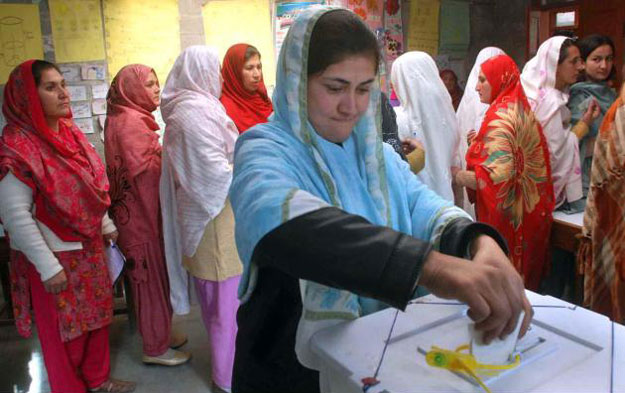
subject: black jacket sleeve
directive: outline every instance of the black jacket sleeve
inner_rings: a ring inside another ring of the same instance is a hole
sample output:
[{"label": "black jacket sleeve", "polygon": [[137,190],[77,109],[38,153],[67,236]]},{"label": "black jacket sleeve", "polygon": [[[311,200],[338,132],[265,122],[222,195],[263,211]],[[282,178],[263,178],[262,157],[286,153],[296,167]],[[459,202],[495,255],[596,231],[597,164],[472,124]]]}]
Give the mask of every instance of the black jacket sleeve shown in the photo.
[{"label": "black jacket sleeve", "polygon": [[[359,295],[377,299],[397,308],[404,309],[413,295],[422,266],[432,249],[431,244],[387,227],[372,224],[361,216],[349,214],[338,208],[328,207],[299,216],[281,225],[263,237],[254,250],[253,260],[261,268],[274,268],[294,277],[317,282],[329,286],[350,291]],[[494,229],[484,224],[476,224],[467,219],[457,219],[446,226],[441,238],[441,252],[464,258],[470,241],[482,230],[499,236]]]}]

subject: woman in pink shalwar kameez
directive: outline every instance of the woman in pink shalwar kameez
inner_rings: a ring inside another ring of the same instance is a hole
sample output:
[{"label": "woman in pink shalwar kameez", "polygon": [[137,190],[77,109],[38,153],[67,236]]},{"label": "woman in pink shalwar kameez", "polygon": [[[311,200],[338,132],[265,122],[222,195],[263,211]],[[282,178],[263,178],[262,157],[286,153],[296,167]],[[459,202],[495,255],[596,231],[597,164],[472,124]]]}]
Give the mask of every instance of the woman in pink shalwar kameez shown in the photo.
[{"label": "woman in pink shalwar kameez", "polygon": [[127,260],[126,264],[131,281],[139,329],[143,339],[143,362],[171,366],[179,365],[187,361],[191,355],[170,348],[172,309],[169,298],[169,285],[163,243],[159,196],[159,182],[161,170],[161,146],[156,132],[159,128],[151,112],[160,104],[160,89],[157,77],[151,67],[133,63],[122,68],[113,80],[107,98],[107,118],[105,128],[105,153],[108,175],[111,185],[110,192],[112,203],[110,211],[119,231],[118,243]]}]

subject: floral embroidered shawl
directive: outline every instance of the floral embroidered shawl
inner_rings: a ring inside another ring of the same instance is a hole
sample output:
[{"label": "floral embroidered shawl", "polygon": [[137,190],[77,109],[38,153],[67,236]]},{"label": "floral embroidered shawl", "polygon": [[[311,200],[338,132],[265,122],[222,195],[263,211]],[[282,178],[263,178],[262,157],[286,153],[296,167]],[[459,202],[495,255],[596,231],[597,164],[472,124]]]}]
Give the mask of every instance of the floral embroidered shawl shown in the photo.
[{"label": "floral embroidered shawl", "polygon": [[478,188],[475,193],[477,219],[494,226],[507,240],[512,262],[524,278],[526,287],[533,290],[538,289],[548,256],[548,247],[554,201],[548,147],[540,125],[530,108],[519,79],[519,72],[513,60],[505,55],[498,55],[482,64],[482,69],[491,86],[494,99],[485,115],[481,129],[467,154],[467,168],[476,172]]},{"label": "floral embroidered shawl", "polygon": [[69,117],[59,121],[59,129],[56,133],[47,126],[32,72],[33,60],[29,60],[16,67],[11,74],[4,90],[4,100],[2,109],[7,122],[0,140],[0,180],[10,171],[21,181],[33,190],[36,218],[47,226],[60,238],[65,241],[85,241],[101,234],[101,220],[110,203],[108,193],[109,185],[104,166],[100,158],[85,136]]}]

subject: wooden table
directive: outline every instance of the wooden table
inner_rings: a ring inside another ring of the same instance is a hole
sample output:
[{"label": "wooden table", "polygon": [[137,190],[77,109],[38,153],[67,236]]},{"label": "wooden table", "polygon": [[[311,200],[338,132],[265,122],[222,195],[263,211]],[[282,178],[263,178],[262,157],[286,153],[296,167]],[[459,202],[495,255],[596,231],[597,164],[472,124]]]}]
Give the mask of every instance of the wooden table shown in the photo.
[{"label": "wooden table", "polygon": [[568,251],[572,253],[576,253],[579,245],[579,236],[581,234],[583,223],[583,212],[569,215],[558,211],[553,214],[554,220],[551,233],[550,245]]}]

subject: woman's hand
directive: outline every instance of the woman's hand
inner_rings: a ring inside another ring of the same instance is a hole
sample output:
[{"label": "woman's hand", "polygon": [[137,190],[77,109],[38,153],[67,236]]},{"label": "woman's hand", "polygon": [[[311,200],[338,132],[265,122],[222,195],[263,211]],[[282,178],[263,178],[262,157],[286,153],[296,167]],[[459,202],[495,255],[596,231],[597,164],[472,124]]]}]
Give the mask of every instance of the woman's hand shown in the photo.
[{"label": "woman's hand", "polygon": [[[513,310],[514,318],[510,319],[508,325],[503,329],[499,335],[493,332],[492,338],[499,336],[504,336],[514,331],[518,317],[517,316],[521,309],[525,312],[524,320],[521,326],[520,334],[521,338],[526,333],[534,313],[530,303],[525,294],[524,284],[522,279],[512,264],[494,239],[485,235],[480,235],[471,243],[471,253],[473,262],[480,263],[484,263],[505,271],[506,281],[502,283],[510,305]],[[481,327],[476,325],[478,329]]]},{"label": "woman's hand", "polygon": [[113,232],[108,234],[103,235],[104,242],[106,246],[107,246],[116,242],[119,234],[117,230]]},{"label": "woman's hand", "polygon": [[602,110],[594,98],[590,102],[588,107],[584,114],[583,113],[582,119],[586,124],[590,126],[600,115]]},{"label": "woman's hand", "polygon": [[471,145],[477,134],[476,131],[472,129],[473,130],[468,131],[467,136],[467,140],[468,146],[472,146]]},{"label": "woman's hand", "polygon": [[424,151],[426,151],[425,150],[421,142],[414,138],[407,138],[401,142],[402,146],[403,153],[406,155],[410,154],[413,151],[418,148]]},{"label": "woman's hand", "polygon": [[419,281],[419,285],[423,285],[435,295],[444,298],[455,299],[467,303],[469,307],[469,317],[476,322],[476,329],[484,331],[484,340],[487,344],[496,337],[503,337],[513,331],[521,310],[525,310],[526,315],[522,327],[520,335],[525,335],[533,314],[530,303],[525,296],[523,282],[495,241],[487,236],[480,236],[473,243],[472,248],[475,253],[472,262],[435,252],[430,253],[423,267]]},{"label": "woman's hand", "polygon": [[53,294],[57,294],[63,291],[67,288],[67,278],[64,270],[62,270],[54,276],[47,280],[43,282],[44,287],[47,292]]},{"label": "woman's hand", "polygon": [[474,171],[462,170],[456,170],[454,173],[452,167],[452,183],[460,186],[468,188],[472,190],[477,190],[477,181],[476,176]]},{"label": "woman's hand", "polygon": [[452,180],[452,185],[461,186],[461,185],[457,183],[457,179],[456,178],[458,173],[462,170],[461,168],[456,166],[452,166],[450,169]]}]

